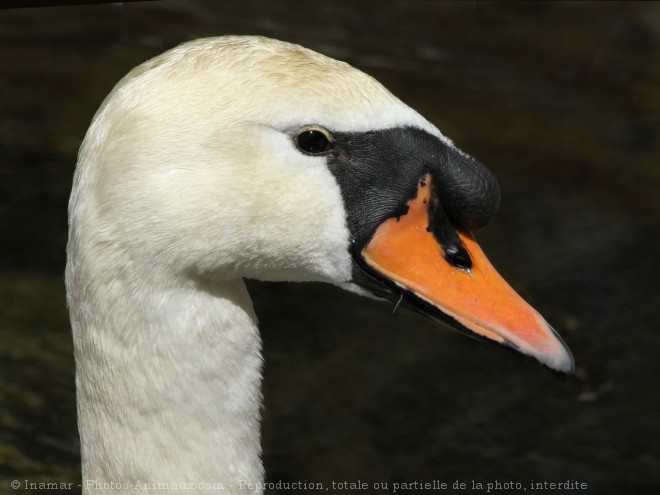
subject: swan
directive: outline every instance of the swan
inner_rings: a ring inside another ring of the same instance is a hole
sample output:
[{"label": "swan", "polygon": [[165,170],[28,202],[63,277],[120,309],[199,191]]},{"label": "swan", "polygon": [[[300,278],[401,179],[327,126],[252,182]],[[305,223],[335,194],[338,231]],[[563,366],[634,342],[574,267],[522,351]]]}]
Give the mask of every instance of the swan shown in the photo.
[{"label": "swan", "polygon": [[490,221],[499,203],[499,190],[493,175],[480,163],[456,148],[439,130],[369,76],[352,67],[299,46],[262,37],[230,36],[189,41],[136,67],[115,86],[94,117],[80,149],[69,206],[66,286],[75,350],[78,423],[81,441],[83,492],[140,493],[146,488],[174,493],[263,493],[264,471],[260,457],[261,344],[255,312],[243,280],[249,278],[271,281],[324,281],[361,294],[394,301],[472,335],[513,349],[557,371],[570,374],[574,364],[569,350],[543,318],[517,295],[490,265],[470,232]]}]

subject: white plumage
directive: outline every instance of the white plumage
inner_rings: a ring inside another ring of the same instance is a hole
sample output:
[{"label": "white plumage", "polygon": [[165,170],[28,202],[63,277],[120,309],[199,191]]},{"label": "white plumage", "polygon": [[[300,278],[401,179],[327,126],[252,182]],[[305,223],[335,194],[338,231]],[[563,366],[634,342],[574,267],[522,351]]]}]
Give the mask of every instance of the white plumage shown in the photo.
[{"label": "white plumage", "polygon": [[[321,157],[305,156],[296,149],[289,135],[302,125],[316,123],[341,131],[364,131],[401,126],[416,126],[448,142],[438,130],[367,75],[347,65],[294,45],[257,37],[226,37],[194,41],[180,46],[137,67],[119,82],[97,113],[81,147],[70,205],[70,231],[66,279],[75,346],[84,489],[104,488],[125,494],[129,489],[116,483],[159,483],[210,482],[223,484],[225,493],[247,493],[237,487],[240,480],[259,484],[263,479],[259,439],[261,356],[257,321],[242,278],[247,277],[264,280],[325,281],[352,288],[348,230],[340,190]],[[193,493],[187,488],[166,493]]]}]

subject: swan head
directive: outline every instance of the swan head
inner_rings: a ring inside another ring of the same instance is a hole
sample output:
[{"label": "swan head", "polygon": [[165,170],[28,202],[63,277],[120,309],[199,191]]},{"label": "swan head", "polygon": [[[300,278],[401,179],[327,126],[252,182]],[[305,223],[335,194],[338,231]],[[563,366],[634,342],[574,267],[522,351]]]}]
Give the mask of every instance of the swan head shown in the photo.
[{"label": "swan head", "polygon": [[298,46],[265,38],[236,36],[197,40],[178,47],[135,68],[115,88],[99,110],[82,147],[71,203],[72,238],[89,259],[103,259],[107,270],[130,267],[144,277],[169,276],[168,280],[216,282],[241,278],[300,281],[323,281],[404,303],[426,315],[480,338],[510,347],[560,372],[570,372],[574,366],[569,351],[547,323],[498,276],[469,232],[489,222],[499,204],[499,191],[493,175],[480,163],[458,150],[440,131],[369,76],[352,67]]}]

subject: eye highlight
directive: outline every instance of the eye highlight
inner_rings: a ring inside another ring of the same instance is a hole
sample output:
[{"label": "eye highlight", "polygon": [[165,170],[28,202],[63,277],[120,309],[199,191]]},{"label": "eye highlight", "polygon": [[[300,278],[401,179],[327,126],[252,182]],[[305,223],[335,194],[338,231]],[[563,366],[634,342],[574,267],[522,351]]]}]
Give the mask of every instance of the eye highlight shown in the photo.
[{"label": "eye highlight", "polygon": [[332,146],[332,136],[327,130],[316,126],[301,129],[294,137],[294,141],[299,149],[304,152],[310,154],[319,154],[328,151]]}]

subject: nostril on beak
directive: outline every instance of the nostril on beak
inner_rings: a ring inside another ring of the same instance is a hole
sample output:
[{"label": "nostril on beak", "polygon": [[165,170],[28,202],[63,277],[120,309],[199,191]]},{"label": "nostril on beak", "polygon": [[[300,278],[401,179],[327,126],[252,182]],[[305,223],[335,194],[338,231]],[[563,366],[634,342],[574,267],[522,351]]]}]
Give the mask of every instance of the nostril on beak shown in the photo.
[{"label": "nostril on beak", "polygon": [[472,267],[472,261],[467,250],[463,246],[459,244],[446,246],[444,258],[451,265],[461,270],[469,272]]}]

